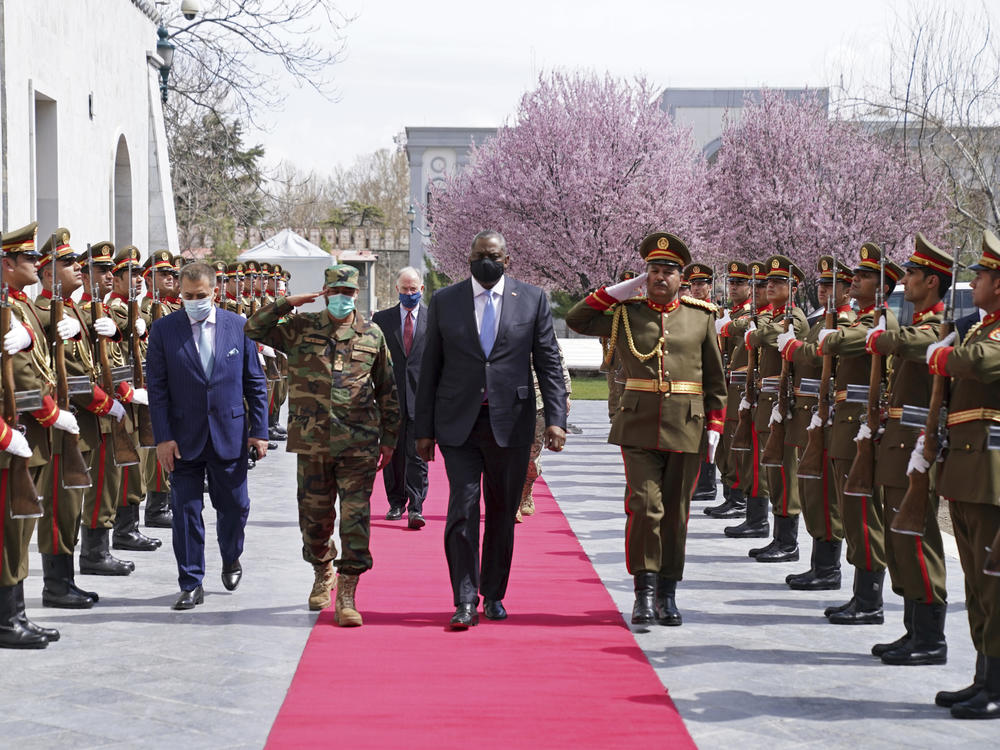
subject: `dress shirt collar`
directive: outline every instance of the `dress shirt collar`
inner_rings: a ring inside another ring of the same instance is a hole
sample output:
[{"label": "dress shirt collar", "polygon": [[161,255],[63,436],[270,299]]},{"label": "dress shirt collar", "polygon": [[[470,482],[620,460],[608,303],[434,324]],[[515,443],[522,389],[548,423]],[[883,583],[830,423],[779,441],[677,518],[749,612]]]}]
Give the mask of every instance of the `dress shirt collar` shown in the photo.
[{"label": "dress shirt collar", "polygon": [[505,274],[498,281],[490,290],[488,290],[479,283],[474,277],[470,277],[472,285],[474,298],[478,297],[486,291],[491,291],[491,292],[502,297],[505,283]]}]

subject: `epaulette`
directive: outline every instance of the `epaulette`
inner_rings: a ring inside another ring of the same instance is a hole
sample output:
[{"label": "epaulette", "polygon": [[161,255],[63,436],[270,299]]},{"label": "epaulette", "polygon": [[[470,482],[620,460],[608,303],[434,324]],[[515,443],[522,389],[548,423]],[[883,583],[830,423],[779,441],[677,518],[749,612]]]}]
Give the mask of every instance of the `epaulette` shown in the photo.
[{"label": "epaulette", "polygon": [[687,295],[681,296],[680,301],[685,304],[691,307],[695,307],[714,314],[718,311],[718,306],[712,303],[705,301],[696,299]]}]

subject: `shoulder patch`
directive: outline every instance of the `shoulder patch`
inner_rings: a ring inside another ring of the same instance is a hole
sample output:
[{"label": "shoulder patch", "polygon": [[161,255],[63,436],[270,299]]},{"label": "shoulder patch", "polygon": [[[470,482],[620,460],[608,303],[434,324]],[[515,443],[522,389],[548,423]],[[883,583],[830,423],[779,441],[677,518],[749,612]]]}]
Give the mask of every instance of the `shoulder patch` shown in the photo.
[{"label": "shoulder patch", "polygon": [[680,301],[684,304],[690,307],[694,307],[710,313],[714,313],[719,309],[716,305],[712,303],[696,299],[687,295],[681,296]]}]

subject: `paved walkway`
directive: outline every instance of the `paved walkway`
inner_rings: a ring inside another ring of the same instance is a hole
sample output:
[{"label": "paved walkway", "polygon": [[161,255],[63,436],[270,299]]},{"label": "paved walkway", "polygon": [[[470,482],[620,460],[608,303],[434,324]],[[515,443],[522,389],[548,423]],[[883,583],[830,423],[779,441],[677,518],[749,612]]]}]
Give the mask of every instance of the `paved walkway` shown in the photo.
[{"label": "paved walkway", "polygon": [[[40,559],[35,554],[26,588],[29,612],[39,623],[61,628],[63,640],[37,652],[0,651],[0,702],[8,707],[0,727],[0,747],[35,748],[261,748],[275,717],[316,617],[304,607],[313,574],[301,558],[294,497],[294,457],[279,449],[251,472],[252,511],[247,532],[244,581],[234,595],[221,588],[218,552],[209,545],[206,604],[188,613],[169,609],[177,593],[176,571],[171,550],[131,554],[138,570],[127,578],[78,577],[78,582],[102,594],[102,602],[89,612],[42,609]],[[792,592],[782,583],[786,572],[804,570],[804,564],[761,565],[744,556],[750,543],[723,538],[721,521],[708,519],[697,505],[690,520],[687,576],[677,593],[686,624],[680,628],[657,628],[635,635],[701,747],[921,747],[982,748],[996,744],[997,728],[993,723],[957,722],[931,703],[935,690],[967,685],[974,668],[957,558],[949,557],[951,611],[947,630],[952,654],[948,666],[915,668],[885,667],[867,653],[873,641],[894,639],[901,633],[899,600],[890,594],[886,626],[834,627],[821,616],[822,606],[847,600],[845,592]],[[616,448],[606,444],[606,408],[602,402],[575,402],[570,421],[583,428],[562,454],[544,453],[544,475],[596,569],[622,612],[631,611],[631,581],[624,570],[621,458]],[[327,701],[316,709],[330,714],[332,742],[340,715]],[[449,616],[450,595],[442,594],[442,620]],[[214,536],[214,514],[209,506],[207,539]],[[440,534],[442,529],[432,523],[422,533]]]}]

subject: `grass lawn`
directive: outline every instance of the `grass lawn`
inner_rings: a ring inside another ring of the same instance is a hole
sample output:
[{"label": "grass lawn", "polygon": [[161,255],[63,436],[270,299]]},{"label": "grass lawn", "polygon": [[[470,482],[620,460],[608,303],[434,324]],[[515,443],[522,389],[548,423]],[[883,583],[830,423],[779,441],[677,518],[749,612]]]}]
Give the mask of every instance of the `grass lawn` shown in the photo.
[{"label": "grass lawn", "polygon": [[608,390],[606,376],[602,375],[598,377],[592,376],[580,376],[572,378],[572,394],[571,398],[574,400],[600,400],[607,401],[608,395]]}]

